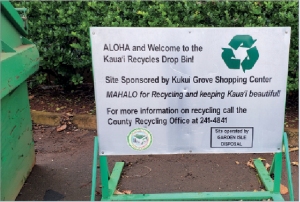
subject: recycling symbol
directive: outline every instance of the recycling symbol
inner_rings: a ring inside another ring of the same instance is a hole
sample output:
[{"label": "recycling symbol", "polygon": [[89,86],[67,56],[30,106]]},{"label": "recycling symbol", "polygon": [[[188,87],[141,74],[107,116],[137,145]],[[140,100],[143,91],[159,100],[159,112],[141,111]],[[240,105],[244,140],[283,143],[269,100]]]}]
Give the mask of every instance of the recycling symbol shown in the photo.
[{"label": "recycling symbol", "polygon": [[229,46],[236,50],[240,47],[249,48],[247,51],[247,55],[244,60],[240,63],[240,60],[241,59],[232,59],[236,57],[235,56],[232,49],[230,48],[221,48],[225,51],[222,52],[222,58],[229,69],[240,69],[240,65],[241,63],[242,68],[245,74],[245,70],[251,70],[257,61],[259,57],[259,54],[257,49],[256,46],[252,47],[252,45],[256,42],[256,38],[254,41],[253,38],[249,35],[237,35],[232,38],[232,39],[229,44]]}]

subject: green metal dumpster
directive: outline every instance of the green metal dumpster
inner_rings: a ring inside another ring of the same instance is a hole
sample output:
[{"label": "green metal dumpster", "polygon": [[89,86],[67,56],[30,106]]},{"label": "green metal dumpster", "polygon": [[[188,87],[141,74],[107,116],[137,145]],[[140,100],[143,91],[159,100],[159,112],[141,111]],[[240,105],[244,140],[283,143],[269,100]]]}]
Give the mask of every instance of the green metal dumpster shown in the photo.
[{"label": "green metal dumpster", "polygon": [[1,1],[1,87],[0,85],[1,92],[1,200],[15,200],[25,181],[32,169],[35,163],[35,154],[34,143],[32,133],[32,126],[26,79],[39,69],[39,54],[36,46],[24,37],[28,34],[27,30],[26,21],[24,21],[16,10],[9,1]]}]

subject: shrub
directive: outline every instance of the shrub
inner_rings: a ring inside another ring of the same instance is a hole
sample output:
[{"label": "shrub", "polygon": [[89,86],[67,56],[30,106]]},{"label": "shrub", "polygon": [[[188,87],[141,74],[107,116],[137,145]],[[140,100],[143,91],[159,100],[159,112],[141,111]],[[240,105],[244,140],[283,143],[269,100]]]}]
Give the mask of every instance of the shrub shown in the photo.
[{"label": "shrub", "polygon": [[13,2],[15,7],[24,7],[28,8],[27,14],[29,21],[29,34],[28,38],[36,44],[39,50],[41,58],[40,66],[43,73],[48,73],[53,75],[61,82],[77,84],[83,82],[83,71],[87,68],[91,69],[91,55],[89,37],[89,27],[95,26],[102,27],[271,27],[292,26],[287,91],[293,91],[298,90],[298,6],[299,1],[255,2],[250,2],[246,1],[238,2],[233,1],[223,2],[169,1],[162,2],[148,1],[136,1],[112,2],[106,1],[102,2],[98,1],[85,2],[77,1],[66,2],[50,1],[28,1],[26,2]]}]

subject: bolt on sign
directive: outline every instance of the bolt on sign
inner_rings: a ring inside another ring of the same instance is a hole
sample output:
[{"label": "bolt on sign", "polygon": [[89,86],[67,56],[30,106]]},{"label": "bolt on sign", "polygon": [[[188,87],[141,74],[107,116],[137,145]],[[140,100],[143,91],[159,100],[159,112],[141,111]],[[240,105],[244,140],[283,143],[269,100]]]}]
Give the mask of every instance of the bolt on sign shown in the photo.
[{"label": "bolt on sign", "polygon": [[97,113],[97,121],[99,141],[99,155],[124,155],[198,153],[268,153],[281,151],[285,104],[286,86],[287,80],[290,37],[291,27],[269,28],[100,28],[94,27],[90,29]]}]

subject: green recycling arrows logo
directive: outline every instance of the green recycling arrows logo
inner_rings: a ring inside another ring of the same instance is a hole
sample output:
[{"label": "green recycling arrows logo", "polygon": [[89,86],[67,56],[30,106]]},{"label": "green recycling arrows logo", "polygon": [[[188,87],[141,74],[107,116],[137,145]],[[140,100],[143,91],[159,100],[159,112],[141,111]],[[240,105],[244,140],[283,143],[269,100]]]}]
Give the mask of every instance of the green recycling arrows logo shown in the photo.
[{"label": "green recycling arrows logo", "polygon": [[246,56],[244,60],[240,63],[240,59],[232,59],[236,57],[235,56],[232,49],[230,48],[221,48],[225,51],[222,52],[222,58],[229,69],[240,69],[240,65],[241,65],[244,72],[244,74],[246,70],[251,70],[257,61],[259,57],[259,54],[257,49],[256,46],[252,47],[253,45],[256,41],[256,38],[254,41],[253,38],[249,35],[237,35],[232,38],[232,39],[229,44],[229,46],[236,50],[240,47],[249,48],[247,51],[248,56]]}]

